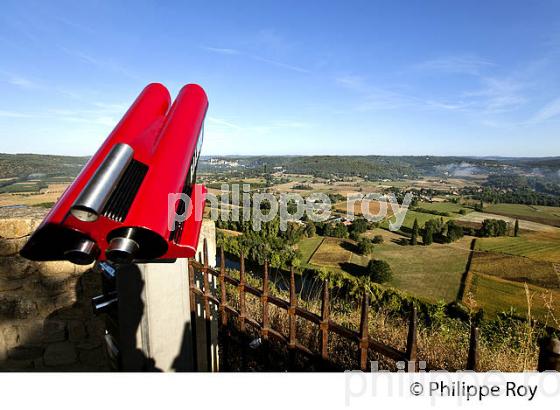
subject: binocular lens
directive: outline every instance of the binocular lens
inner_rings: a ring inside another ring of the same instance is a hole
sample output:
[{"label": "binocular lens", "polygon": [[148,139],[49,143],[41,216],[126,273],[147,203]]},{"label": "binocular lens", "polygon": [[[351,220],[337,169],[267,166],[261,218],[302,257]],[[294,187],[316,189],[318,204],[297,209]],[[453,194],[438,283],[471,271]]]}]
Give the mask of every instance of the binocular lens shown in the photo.
[{"label": "binocular lens", "polygon": [[75,245],[75,246],[65,252],[64,255],[68,261],[80,265],[89,265],[95,261],[99,254],[99,249],[95,242],[89,239],[80,239]]},{"label": "binocular lens", "polygon": [[107,258],[116,263],[131,263],[139,249],[140,249],[138,243],[132,239],[123,237],[115,237],[110,241],[109,246],[106,252]]}]

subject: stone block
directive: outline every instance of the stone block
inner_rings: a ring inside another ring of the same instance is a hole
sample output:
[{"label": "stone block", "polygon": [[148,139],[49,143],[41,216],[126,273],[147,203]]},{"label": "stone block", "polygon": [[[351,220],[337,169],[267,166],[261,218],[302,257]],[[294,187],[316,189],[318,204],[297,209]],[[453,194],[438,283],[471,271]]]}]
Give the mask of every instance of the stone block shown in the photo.
[{"label": "stone block", "polygon": [[75,363],[77,359],[77,355],[73,344],[69,342],[65,341],[66,342],[59,342],[47,345],[43,358],[44,362],[46,366],[60,366],[69,365]]},{"label": "stone block", "polygon": [[13,256],[17,255],[25,243],[28,238],[21,238],[11,239],[0,236],[0,257],[9,256]]},{"label": "stone block", "polygon": [[8,350],[7,355],[9,359],[14,360],[31,360],[39,358],[43,355],[43,347],[25,346],[17,346]]},{"label": "stone block", "polygon": [[33,232],[37,225],[33,218],[27,218],[10,218],[0,219],[0,236],[11,239],[16,238],[21,238],[26,236]]},{"label": "stone block", "polygon": [[33,360],[14,360],[8,359],[2,363],[0,369],[4,371],[30,371],[34,369]]},{"label": "stone block", "polygon": [[19,344],[27,346],[42,346],[44,338],[43,337],[43,328],[44,328],[42,320],[34,320],[18,325],[18,330]]},{"label": "stone block", "polygon": [[47,262],[38,262],[38,269],[41,276],[52,277],[57,277],[62,279],[70,277],[76,274],[76,265],[73,264],[67,261],[51,261]]},{"label": "stone block", "polygon": [[50,295],[58,295],[64,293],[71,294],[75,294],[76,289],[76,285],[78,278],[74,277],[70,277],[50,276],[40,275],[39,282],[42,288]]},{"label": "stone block", "polygon": [[14,294],[0,295],[0,318],[5,319],[24,319],[35,316],[37,312],[37,307],[35,303],[24,296],[26,295]]},{"label": "stone block", "polygon": [[76,347],[81,350],[93,350],[99,347],[103,346],[103,340],[100,338],[88,338],[83,342],[77,343]]},{"label": "stone block", "polygon": [[58,342],[66,340],[66,324],[63,320],[50,319],[46,319],[43,325],[43,341],[46,343]]},{"label": "stone block", "polygon": [[69,320],[67,323],[68,335],[69,341],[76,342],[85,340],[87,336],[85,327],[82,321],[78,320]]},{"label": "stone block", "polygon": [[80,363],[84,366],[84,370],[94,371],[105,370],[109,369],[107,360],[104,349],[100,347],[92,350],[87,350],[81,351],[79,355],[79,359]]},{"label": "stone block", "polygon": [[27,299],[20,299],[15,303],[14,317],[18,319],[26,319],[32,317],[36,315],[38,311],[35,302]]},{"label": "stone block", "polygon": [[12,279],[14,280],[0,278],[0,292],[11,291],[17,290],[22,288],[23,287],[25,283],[25,279]]},{"label": "stone block", "polygon": [[86,323],[86,327],[88,336],[93,339],[101,339],[104,337],[105,331],[105,324],[103,320],[98,318],[93,319],[89,320]]},{"label": "stone block", "polygon": [[8,349],[17,345],[19,341],[18,330],[16,326],[14,325],[6,325],[2,330],[2,335],[5,347]]},{"label": "stone block", "polygon": [[19,256],[8,256],[6,257],[0,257],[0,278],[9,279],[21,279],[29,276],[36,271],[36,267],[33,262],[27,260]]},{"label": "stone block", "polygon": [[4,341],[3,335],[0,334],[0,362],[2,362],[6,360],[7,358],[7,349],[6,345]]}]

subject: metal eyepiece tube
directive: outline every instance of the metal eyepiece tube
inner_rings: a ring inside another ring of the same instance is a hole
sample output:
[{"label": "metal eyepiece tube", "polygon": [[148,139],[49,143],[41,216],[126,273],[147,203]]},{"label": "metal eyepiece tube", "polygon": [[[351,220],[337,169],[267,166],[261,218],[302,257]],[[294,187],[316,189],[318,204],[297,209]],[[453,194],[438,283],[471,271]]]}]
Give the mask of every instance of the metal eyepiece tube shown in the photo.
[{"label": "metal eyepiece tube", "polygon": [[140,249],[138,242],[133,239],[134,228],[128,228],[128,234],[124,237],[116,237],[111,240],[108,248],[106,251],[106,255],[108,259],[115,263],[131,263],[137,253]]},{"label": "metal eyepiece tube", "polygon": [[99,216],[129,164],[132,160],[134,151],[129,145],[122,143],[117,143],[111,150],[103,162],[96,171],[91,179],[86,185],[74,203],[71,208],[71,213],[78,219],[85,222],[94,222]]},{"label": "metal eyepiece tube", "polygon": [[69,249],[64,252],[64,255],[68,261],[80,265],[87,265],[93,263],[99,254],[99,248],[95,242],[89,239],[82,239],[77,242]]}]

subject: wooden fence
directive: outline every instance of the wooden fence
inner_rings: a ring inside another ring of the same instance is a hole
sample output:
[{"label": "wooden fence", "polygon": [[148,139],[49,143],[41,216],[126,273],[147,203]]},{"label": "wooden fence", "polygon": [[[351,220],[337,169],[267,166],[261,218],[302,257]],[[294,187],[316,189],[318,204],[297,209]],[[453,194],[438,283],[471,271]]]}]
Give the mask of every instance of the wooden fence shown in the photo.
[{"label": "wooden fence", "polygon": [[[370,314],[369,297],[368,292],[364,292],[361,301],[361,311],[359,331],[352,330],[338,324],[331,319],[330,312],[329,285],[327,281],[323,283],[321,299],[321,315],[316,314],[298,306],[294,270],[290,270],[289,300],[284,300],[270,294],[270,287],[268,263],[264,263],[262,275],[262,288],[258,289],[247,284],[244,254],[240,255],[239,279],[226,275],[224,250],[220,247],[220,264],[219,271],[208,266],[207,242],[203,240],[203,262],[189,260],[189,271],[191,311],[195,312],[197,295],[202,301],[206,323],[206,332],[208,332],[212,315],[211,303],[218,305],[219,325],[222,330],[227,329],[229,317],[235,318],[240,334],[246,334],[250,325],[261,338],[265,350],[271,337],[288,349],[288,365],[286,370],[295,369],[296,358],[297,354],[302,354],[318,364],[318,368],[330,368],[333,362],[328,350],[328,345],[331,334],[337,334],[357,346],[356,368],[365,371],[370,370],[370,363],[368,359],[368,352],[375,352],[395,362],[404,363],[406,371],[418,371],[417,342],[417,312],[415,306],[411,310],[408,321],[408,330],[406,349],[402,351],[377,341],[369,334],[368,319]],[[320,348],[316,352],[298,340],[297,317],[318,326]],[[472,326],[470,334],[469,348],[465,369],[477,371],[479,358],[478,349],[479,329]],[[287,335],[271,327],[269,312],[270,304],[286,311],[288,318]],[[246,294],[250,294],[260,299],[262,311],[260,322],[249,316],[246,307]],[[237,309],[228,302],[226,284],[234,286],[238,297]],[[210,277],[217,278],[219,286],[219,296],[213,293],[210,285],[211,281]],[[202,275],[202,289],[197,286],[195,279],[196,274]],[[427,370],[433,369],[427,364]]]}]

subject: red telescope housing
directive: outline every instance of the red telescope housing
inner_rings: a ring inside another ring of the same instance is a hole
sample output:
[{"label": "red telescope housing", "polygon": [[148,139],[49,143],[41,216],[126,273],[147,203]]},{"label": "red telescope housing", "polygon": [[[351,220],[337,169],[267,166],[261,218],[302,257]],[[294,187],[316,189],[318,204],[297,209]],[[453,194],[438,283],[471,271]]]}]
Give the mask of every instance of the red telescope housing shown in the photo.
[{"label": "red telescope housing", "polygon": [[[96,153],[88,162],[73,183],[69,186],[20,252],[23,257],[37,261],[66,260],[79,264],[89,264],[96,260],[109,260],[119,263],[143,260],[186,258],[194,256],[198,244],[206,193],[204,186],[195,184],[196,170],[203,138],[203,124],[208,105],[207,95],[200,86],[193,84],[183,86],[172,106],[169,92],[162,84],[153,83],[144,89]],[[187,194],[189,201],[176,201],[178,194]],[[186,215],[180,222],[176,222],[176,215]]]}]

